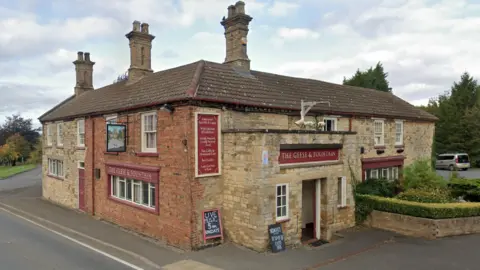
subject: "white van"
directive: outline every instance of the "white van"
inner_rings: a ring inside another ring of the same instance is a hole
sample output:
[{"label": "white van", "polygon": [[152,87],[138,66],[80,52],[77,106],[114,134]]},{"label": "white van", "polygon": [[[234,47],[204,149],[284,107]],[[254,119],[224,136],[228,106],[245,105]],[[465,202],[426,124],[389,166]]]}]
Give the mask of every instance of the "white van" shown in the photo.
[{"label": "white van", "polygon": [[467,153],[453,153],[451,154],[441,154],[437,156],[435,165],[436,169],[449,169],[450,171],[457,170],[468,170],[470,167],[470,162],[469,157]]}]

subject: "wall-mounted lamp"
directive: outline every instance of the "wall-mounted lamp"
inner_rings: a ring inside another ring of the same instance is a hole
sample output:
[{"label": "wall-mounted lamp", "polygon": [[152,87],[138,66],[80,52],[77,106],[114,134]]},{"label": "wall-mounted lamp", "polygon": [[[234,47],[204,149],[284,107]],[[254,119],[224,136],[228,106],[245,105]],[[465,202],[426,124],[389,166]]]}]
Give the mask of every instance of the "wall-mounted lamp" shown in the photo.
[{"label": "wall-mounted lamp", "polygon": [[160,110],[165,111],[171,113],[175,112],[174,111],[174,107],[170,104],[164,104],[160,109]]}]

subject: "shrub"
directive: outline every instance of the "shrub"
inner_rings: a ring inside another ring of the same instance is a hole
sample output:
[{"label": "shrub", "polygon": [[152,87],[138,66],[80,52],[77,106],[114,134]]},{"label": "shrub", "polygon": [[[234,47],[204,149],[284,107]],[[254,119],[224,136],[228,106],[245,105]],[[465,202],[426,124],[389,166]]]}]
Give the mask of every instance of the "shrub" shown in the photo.
[{"label": "shrub", "polygon": [[393,197],[395,193],[395,182],[390,181],[383,179],[371,179],[367,181],[365,181],[360,183],[355,186],[355,193],[358,194],[365,194],[386,197]]},{"label": "shrub", "polygon": [[369,209],[406,215],[425,218],[436,219],[458,218],[465,217],[480,216],[480,203],[425,203],[406,201],[393,198],[387,198],[369,195],[362,195],[358,194],[356,200],[356,206],[361,205],[361,210]]},{"label": "shrub", "polygon": [[448,184],[448,186],[451,190],[452,195],[455,197],[463,197],[466,201],[480,202],[480,179],[472,179],[456,178],[452,178]]},{"label": "shrub", "polygon": [[424,159],[422,160],[417,160],[412,164],[404,168],[403,179],[401,183],[403,190],[414,189],[425,189],[427,190],[432,189],[436,189],[446,187],[447,181],[441,176],[436,173],[432,168],[429,160]]},{"label": "shrub", "polygon": [[409,189],[403,192],[396,196],[397,199],[416,202],[427,203],[446,203],[453,202],[452,196],[449,189],[443,188],[438,188],[436,189],[428,189],[430,190],[422,189]]}]

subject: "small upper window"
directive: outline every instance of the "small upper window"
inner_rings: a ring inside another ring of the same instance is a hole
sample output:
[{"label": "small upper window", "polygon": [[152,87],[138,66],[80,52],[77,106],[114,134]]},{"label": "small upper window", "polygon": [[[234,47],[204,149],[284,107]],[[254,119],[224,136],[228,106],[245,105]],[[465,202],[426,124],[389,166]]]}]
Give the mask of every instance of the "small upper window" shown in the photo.
[{"label": "small upper window", "polygon": [[276,220],[281,220],[288,219],[288,184],[280,184],[276,186]]},{"label": "small upper window", "polygon": [[57,126],[57,145],[59,146],[63,146],[63,123],[58,123]]},{"label": "small upper window", "polygon": [[403,121],[396,121],[395,124],[395,144],[398,145],[403,145],[403,135],[404,131],[403,125],[404,127]]},{"label": "small upper window", "polygon": [[323,130],[326,131],[337,131],[337,118],[326,118],[328,117],[324,118],[324,125]]},{"label": "small upper window", "polygon": [[142,123],[141,121],[142,127],[142,141],[142,152],[157,152],[157,117],[156,112],[151,112],[153,113],[148,113],[142,114]]},{"label": "small upper window", "polygon": [[84,119],[81,119],[77,121],[77,145],[81,147],[84,147],[85,145],[85,123]]}]

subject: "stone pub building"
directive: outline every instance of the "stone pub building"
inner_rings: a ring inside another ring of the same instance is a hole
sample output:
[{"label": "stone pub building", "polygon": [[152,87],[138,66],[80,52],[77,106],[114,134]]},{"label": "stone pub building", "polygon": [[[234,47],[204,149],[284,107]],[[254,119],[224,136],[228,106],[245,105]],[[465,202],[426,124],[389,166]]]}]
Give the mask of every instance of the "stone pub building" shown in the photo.
[{"label": "stone pub building", "polygon": [[381,177],[392,179],[398,178],[402,168],[418,158],[430,156],[436,118],[390,93],[252,70],[247,53],[247,36],[252,18],[245,11],[245,3],[240,1],[228,7],[228,15],[220,22],[225,31],[226,55],[224,63],[216,63],[203,60],[156,72],[151,69],[151,52],[154,39],[148,24],[135,21],[131,30],[126,36],[129,41],[131,61],[127,79],[99,88],[93,86],[93,62],[90,54],[79,52],[75,61],[76,81],[73,95],[39,117],[44,129],[43,174],[43,197],[56,203],[73,208],[184,249],[196,249],[211,241],[205,236],[204,211],[218,209],[224,239],[260,251],[266,250],[269,244],[267,226],[280,223],[288,246],[315,239],[330,239],[334,232],[354,225],[354,205],[351,182]]}]

